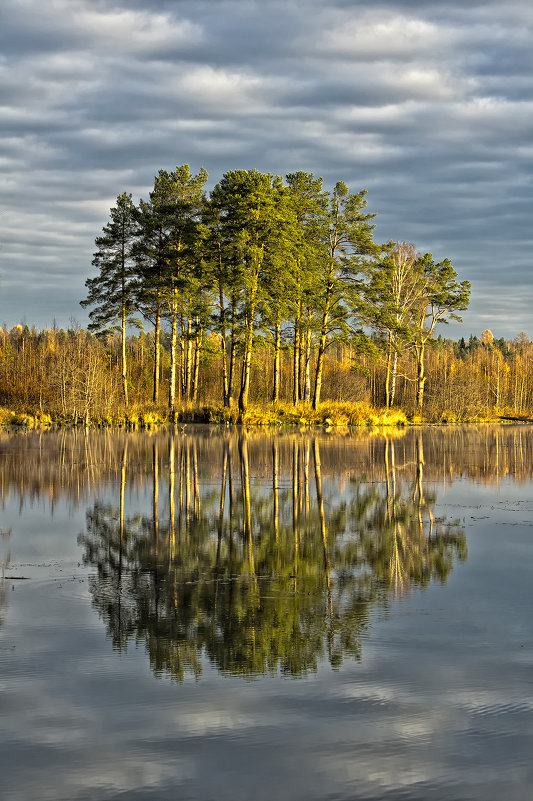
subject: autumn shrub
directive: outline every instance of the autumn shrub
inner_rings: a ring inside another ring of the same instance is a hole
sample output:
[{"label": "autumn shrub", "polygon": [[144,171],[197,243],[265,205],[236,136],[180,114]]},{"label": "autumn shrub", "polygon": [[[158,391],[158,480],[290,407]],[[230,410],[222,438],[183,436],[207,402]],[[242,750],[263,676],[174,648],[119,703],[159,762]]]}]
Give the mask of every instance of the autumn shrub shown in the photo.
[{"label": "autumn shrub", "polygon": [[246,425],[258,426],[267,425],[279,425],[282,420],[282,414],[281,417],[275,406],[258,406],[254,405],[246,409],[240,417],[240,422]]},{"label": "autumn shrub", "polygon": [[407,417],[408,422],[413,425],[419,425],[424,424],[428,422],[427,418],[419,412],[415,410],[415,412],[410,413]]},{"label": "autumn shrub", "polygon": [[446,424],[453,424],[458,422],[457,416],[451,410],[445,410],[441,413],[439,422]]},{"label": "autumn shrub", "polygon": [[35,416],[35,424],[39,426],[46,427],[50,426],[53,422],[50,414],[43,412],[38,412]]}]

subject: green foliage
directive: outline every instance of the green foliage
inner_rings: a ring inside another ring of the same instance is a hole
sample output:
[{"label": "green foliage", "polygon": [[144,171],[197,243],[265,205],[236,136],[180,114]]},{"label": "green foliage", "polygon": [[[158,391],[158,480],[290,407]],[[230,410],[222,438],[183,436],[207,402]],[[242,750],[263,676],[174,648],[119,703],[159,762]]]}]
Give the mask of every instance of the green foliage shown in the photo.
[{"label": "green foliage", "polygon": [[100,271],[97,277],[87,279],[86,284],[88,291],[87,298],[80,303],[83,307],[94,306],[89,315],[91,322],[88,330],[95,331],[121,329],[124,317],[128,321],[135,312],[134,288],[136,277],[135,265],[132,254],[139,231],[136,219],[136,211],[131,194],[123,193],[117,197],[116,205],[110,211],[110,221],[103,229],[103,236],[97,237],[95,241],[97,247],[92,264]]},{"label": "green foliage", "polygon": [[[207,172],[203,168],[194,176],[186,164],[158,172],[148,200],[135,205],[130,194],[120,194],[100,237],[96,237],[93,264],[99,274],[86,280],[87,296],[81,305],[91,308],[89,332],[55,330],[42,336],[22,324],[3,336],[0,381],[0,402],[15,408],[49,410],[67,417],[127,420],[130,407],[146,408],[150,403],[160,413],[159,390],[166,390],[171,420],[185,404],[232,407],[237,397],[241,415],[257,402],[281,405],[292,399],[297,421],[306,417],[299,405],[312,403],[316,412],[321,400],[363,402],[375,406],[398,404],[400,379],[403,406],[411,413],[411,387],[417,387],[417,406],[422,406],[428,348],[438,342],[435,359],[451,350],[465,364],[479,352],[493,360],[498,382],[504,377],[498,355],[511,362],[516,381],[515,406],[526,407],[521,371],[529,341],[524,333],[510,351],[503,339],[480,345],[476,337],[456,345],[435,337],[435,326],[453,319],[469,304],[470,284],[459,279],[448,259],[435,263],[431,254],[419,255],[413,245],[394,241],[378,247],[373,240],[375,214],[367,212],[366,190],[351,193],[342,180],[328,192],[313,174],[300,171],[281,177],[252,170],[229,170],[206,197]],[[154,328],[153,332],[133,334],[139,312]],[[18,381],[17,375],[32,373],[32,380]],[[260,418],[267,413],[250,410],[250,415]],[[472,413],[465,405],[457,417]],[[438,411],[452,406],[448,397]],[[496,403],[500,404],[499,382]]]}]

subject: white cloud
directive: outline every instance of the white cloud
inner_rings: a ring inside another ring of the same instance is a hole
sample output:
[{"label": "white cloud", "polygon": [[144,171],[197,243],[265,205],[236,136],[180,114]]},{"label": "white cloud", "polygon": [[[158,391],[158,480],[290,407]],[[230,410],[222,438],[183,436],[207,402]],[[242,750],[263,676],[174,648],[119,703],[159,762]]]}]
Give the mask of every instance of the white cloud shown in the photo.
[{"label": "white cloud", "polygon": [[382,10],[372,10],[362,14],[355,7],[353,12],[349,12],[331,28],[325,30],[318,40],[318,49],[333,55],[351,56],[356,59],[375,61],[382,60],[411,59],[415,57],[428,54],[433,57],[452,41],[452,32],[447,28],[420,18],[414,18],[396,14]]},{"label": "white cloud", "polygon": [[214,109],[222,108],[229,112],[249,114],[265,111],[272,105],[275,97],[275,83],[272,79],[249,72],[217,68],[207,65],[202,65],[183,70],[176,82],[175,91],[178,96],[187,98],[195,105],[199,105]]},{"label": "white cloud", "polygon": [[[76,27],[92,38],[94,46],[105,51],[109,47],[117,48],[122,53],[136,53],[141,54],[147,51],[155,53],[156,48],[168,48],[177,49],[201,42],[203,38],[201,26],[186,20],[176,20],[168,15],[151,13],[147,11],[135,11],[127,9],[99,11],[93,9],[84,3],[80,3],[78,12],[75,16]],[[64,9],[67,14],[72,11],[72,1],[68,0]]]}]

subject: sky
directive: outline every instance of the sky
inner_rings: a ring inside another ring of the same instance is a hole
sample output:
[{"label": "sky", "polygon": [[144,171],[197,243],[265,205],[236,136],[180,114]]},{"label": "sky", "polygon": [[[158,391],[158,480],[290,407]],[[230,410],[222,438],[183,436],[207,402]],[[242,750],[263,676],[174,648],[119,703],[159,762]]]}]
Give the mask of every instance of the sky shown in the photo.
[{"label": "sky", "polygon": [[351,0],[2,0],[0,47],[0,323],[66,327],[74,322],[86,325],[88,312],[78,304],[86,295],[85,280],[97,274],[91,264],[95,242],[119,193],[131,192],[135,201],[147,197],[157,171],[188,163],[194,172],[205,166],[211,189],[229,169],[253,169],[282,175],[302,169],[323,177],[327,189],[342,179],[354,193],[367,188],[368,210],[376,214],[375,241],[409,241],[438,260],[449,257],[460,279],[472,282],[471,304],[463,323],[441,328],[443,336],[469,336],[490,328],[495,336],[511,339],[524,331],[533,337],[533,284],[531,274],[533,243],[533,3],[529,0],[390,0],[382,3]]}]

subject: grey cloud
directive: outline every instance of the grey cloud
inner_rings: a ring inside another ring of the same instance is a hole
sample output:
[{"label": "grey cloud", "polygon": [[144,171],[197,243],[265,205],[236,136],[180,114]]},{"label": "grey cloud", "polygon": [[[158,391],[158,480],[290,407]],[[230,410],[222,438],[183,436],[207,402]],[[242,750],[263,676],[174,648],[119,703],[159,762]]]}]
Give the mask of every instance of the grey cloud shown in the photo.
[{"label": "grey cloud", "polygon": [[[90,268],[91,251],[115,197],[123,190],[146,198],[157,169],[187,162],[194,169],[206,166],[212,187],[228,168],[251,167],[281,174],[303,168],[323,176],[327,185],[344,178],[352,189],[369,188],[368,208],[378,213],[376,235],[380,239],[406,239],[439,258],[449,255],[461,275],[474,281],[472,309],[465,314],[465,327],[477,331],[491,292],[498,292],[501,309],[513,308],[512,299],[524,293],[530,263],[532,54],[530,46],[533,12],[527,0],[499,3],[388,2],[375,6],[354,2],[276,1],[131,2],[120,5],[82,0],[66,5],[59,0],[38,6],[31,0],[9,1],[3,19],[0,71],[2,90],[0,169],[5,190],[1,199],[0,303],[16,323],[22,314],[44,326],[72,299],[71,314],[83,317],[77,306]],[[517,302],[521,317],[507,318],[495,309],[504,336],[528,327],[527,307]],[[68,275],[59,301],[55,275]],[[31,287],[33,274],[40,287],[39,304]]]}]

